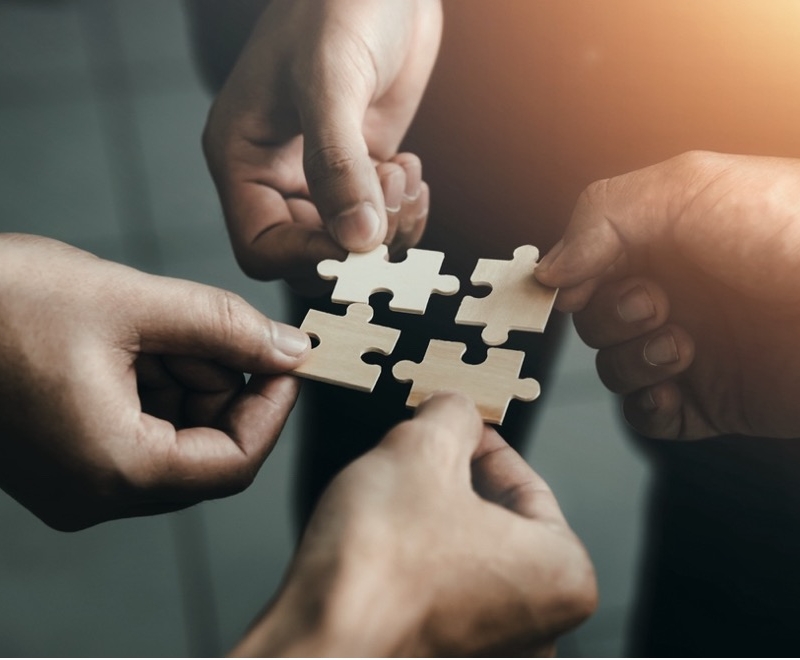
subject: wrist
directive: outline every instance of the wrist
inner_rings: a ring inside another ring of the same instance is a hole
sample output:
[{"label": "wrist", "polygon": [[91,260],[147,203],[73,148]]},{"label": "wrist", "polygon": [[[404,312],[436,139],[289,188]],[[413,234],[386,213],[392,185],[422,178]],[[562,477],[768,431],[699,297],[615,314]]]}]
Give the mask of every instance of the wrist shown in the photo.
[{"label": "wrist", "polygon": [[425,612],[424,602],[416,596],[420,591],[392,572],[383,560],[373,562],[362,553],[351,553],[342,561],[326,558],[320,562],[305,561],[302,555],[295,562],[279,595],[265,614],[231,653],[237,656],[336,656],[340,657],[408,655],[416,640],[416,634]]}]

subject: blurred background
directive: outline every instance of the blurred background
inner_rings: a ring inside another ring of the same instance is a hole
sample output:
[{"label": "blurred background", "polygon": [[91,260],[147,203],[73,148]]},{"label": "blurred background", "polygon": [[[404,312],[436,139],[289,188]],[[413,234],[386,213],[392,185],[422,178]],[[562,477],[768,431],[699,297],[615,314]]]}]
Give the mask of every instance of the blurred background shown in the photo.
[{"label": "blurred background", "polygon": [[[239,271],[230,251],[218,201],[200,151],[200,136],[210,102],[193,62],[184,7],[180,0],[114,0],[4,1],[0,1],[0,230],[47,235],[147,271],[195,280],[234,290],[271,317],[286,320],[289,316],[280,284],[250,281]],[[277,588],[296,539],[289,508],[298,415],[311,414],[299,407],[253,486],[243,494],[171,515],[109,523],[73,535],[54,532],[0,492],[0,656],[155,656],[216,655],[228,649]],[[582,346],[571,330],[548,394],[540,420],[525,456],[552,486],[572,526],[587,546],[597,568],[601,599],[596,616],[560,644],[562,655],[610,656],[623,654],[637,573],[647,477],[644,461],[625,438],[616,413],[617,404],[596,379],[592,351]]]}]

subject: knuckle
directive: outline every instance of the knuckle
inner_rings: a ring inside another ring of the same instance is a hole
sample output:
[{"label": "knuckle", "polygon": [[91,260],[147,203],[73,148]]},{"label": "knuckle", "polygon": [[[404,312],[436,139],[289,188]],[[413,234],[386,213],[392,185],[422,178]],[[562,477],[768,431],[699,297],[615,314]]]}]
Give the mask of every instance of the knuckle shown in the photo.
[{"label": "knuckle", "polygon": [[584,189],[579,198],[579,203],[595,209],[602,208],[605,204],[608,193],[609,179],[602,179],[593,182]]},{"label": "knuckle", "polygon": [[569,618],[568,624],[570,628],[585,620],[594,613],[598,604],[598,590],[595,570],[585,550],[576,540],[576,545],[573,551],[575,555],[569,565],[569,569],[562,572],[559,577],[560,591],[564,596],[565,602],[568,606]]},{"label": "knuckle", "polygon": [[213,311],[220,335],[225,342],[233,343],[241,338],[248,328],[249,306],[239,295],[223,290],[218,290],[213,294],[212,301]]},{"label": "knuckle", "polygon": [[682,153],[675,157],[676,164],[684,168],[693,169],[702,169],[709,165],[716,159],[716,155],[711,151],[699,150],[690,150]]},{"label": "knuckle", "polygon": [[312,150],[306,155],[305,162],[306,176],[310,187],[319,187],[326,184],[335,184],[349,177],[355,169],[357,160],[354,154],[346,147],[339,145],[327,145]]}]

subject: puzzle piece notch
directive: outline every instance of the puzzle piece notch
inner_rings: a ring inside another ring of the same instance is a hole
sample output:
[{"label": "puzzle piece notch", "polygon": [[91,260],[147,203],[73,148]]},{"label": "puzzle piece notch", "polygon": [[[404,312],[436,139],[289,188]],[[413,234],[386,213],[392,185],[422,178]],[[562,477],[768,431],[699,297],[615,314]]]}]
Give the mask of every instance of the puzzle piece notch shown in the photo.
[{"label": "puzzle piece notch", "polygon": [[437,391],[460,391],[474,400],[483,419],[490,423],[502,424],[511,397],[530,402],[540,395],[540,384],[533,378],[519,379],[519,374],[524,358],[524,352],[498,348],[488,348],[486,361],[477,365],[464,363],[461,359],[467,348],[464,343],[439,340],[430,340],[426,353],[421,363],[406,361],[398,362],[393,369],[393,375],[400,382],[413,382],[406,405],[414,409],[427,397]]},{"label": "puzzle piece notch", "polygon": [[345,315],[340,316],[311,309],[299,328],[319,340],[319,345],[313,348],[307,361],[292,372],[297,375],[370,393],[374,389],[381,372],[381,366],[366,363],[360,358],[366,353],[375,352],[387,355],[393,351],[400,334],[399,330],[369,323],[373,316],[373,309],[368,304],[352,304],[347,307]]},{"label": "puzzle piece notch", "polygon": [[452,295],[458,292],[461,283],[454,275],[443,275],[439,273],[444,257],[442,252],[414,249],[409,249],[405,261],[395,263],[388,261],[388,249],[386,245],[380,245],[374,250],[364,253],[349,253],[344,261],[324,260],[318,264],[317,271],[323,279],[337,279],[331,298],[334,303],[368,303],[371,294],[383,291],[394,294],[388,306],[392,311],[419,314],[424,314],[431,293]]},{"label": "puzzle piece notch", "polygon": [[501,260],[479,259],[470,281],[476,285],[487,285],[493,288],[485,298],[466,296],[462,301],[455,319],[457,324],[484,326],[481,336],[484,343],[493,347],[507,342],[509,330],[543,332],[553,307],[557,291],[539,283],[533,275],[539,256],[538,248],[530,245],[516,247],[512,261]]}]

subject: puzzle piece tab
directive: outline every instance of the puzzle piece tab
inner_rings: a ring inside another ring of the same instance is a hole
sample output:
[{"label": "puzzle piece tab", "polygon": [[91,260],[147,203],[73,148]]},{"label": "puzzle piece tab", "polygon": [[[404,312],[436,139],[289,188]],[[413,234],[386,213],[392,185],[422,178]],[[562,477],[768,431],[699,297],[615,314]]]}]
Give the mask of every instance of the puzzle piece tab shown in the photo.
[{"label": "puzzle piece tab", "polygon": [[388,261],[388,249],[385,244],[367,253],[349,253],[344,262],[328,259],[318,263],[318,273],[324,279],[338,279],[331,298],[334,303],[368,303],[371,293],[386,291],[394,293],[388,307],[393,311],[420,314],[424,314],[431,292],[450,296],[459,290],[460,284],[455,276],[438,274],[445,255],[440,252],[416,249],[409,249],[405,261],[394,263]]},{"label": "puzzle piece tab", "polygon": [[530,402],[540,395],[540,384],[533,378],[519,379],[519,374],[524,358],[524,352],[497,348],[488,348],[487,359],[480,365],[465,364],[461,359],[467,347],[462,343],[431,339],[422,363],[402,361],[393,366],[393,375],[400,382],[414,381],[406,404],[410,407],[416,407],[429,395],[438,391],[459,391],[472,398],[476,403],[482,417],[486,422],[502,424],[511,397]]},{"label": "puzzle piece tab", "polygon": [[472,283],[476,285],[490,285],[492,289],[488,296],[481,298],[467,296],[462,301],[455,319],[458,324],[485,326],[481,336],[484,343],[493,347],[507,342],[509,330],[544,332],[558,290],[541,285],[533,275],[540,254],[536,247],[527,245],[516,248],[512,261],[480,259],[471,277]]},{"label": "puzzle piece tab", "polygon": [[373,315],[373,309],[367,304],[353,304],[348,306],[344,316],[334,315],[311,309],[299,328],[319,340],[319,345],[313,348],[307,361],[292,372],[297,375],[362,391],[372,392],[381,372],[381,366],[364,363],[360,356],[369,352],[376,352],[386,355],[392,352],[400,334],[399,330],[369,323]]}]

